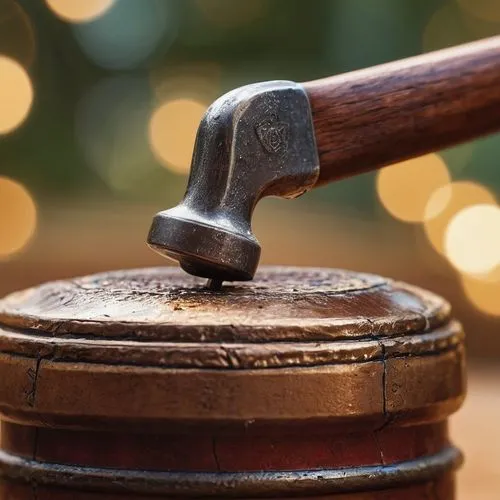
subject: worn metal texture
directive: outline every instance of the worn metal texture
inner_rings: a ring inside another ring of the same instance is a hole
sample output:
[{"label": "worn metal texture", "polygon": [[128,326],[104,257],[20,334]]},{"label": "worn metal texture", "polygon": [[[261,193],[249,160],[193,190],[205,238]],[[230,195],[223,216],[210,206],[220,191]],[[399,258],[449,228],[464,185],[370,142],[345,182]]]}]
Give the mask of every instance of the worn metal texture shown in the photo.
[{"label": "worn metal texture", "polygon": [[154,218],[148,238],[149,245],[161,254],[179,261],[181,266],[191,274],[216,280],[249,280],[253,277],[260,258],[260,246],[252,232],[251,223],[252,213],[258,201],[265,196],[296,197],[314,187],[319,175],[319,161],[308,97],[301,85],[290,81],[274,81],[248,85],[225,94],[210,106],[200,125],[195,145],[191,172],[185,198],[177,207],[159,213]]},{"label": "worn metal texture", "polygon": [[393,337],[400,334],[422,333],[446,324],[450,318],[450,306],[446,301],[427,291],[377,276],[334,269],[308,268],[264,267],[251,283],[226,284],[220,293],[205,289],[204,281],[169,267],[103,273],[66,281],[53,282],[9,295],[0,302],[0,323],[7,327],[36,330],[58,337],[69,335],[148,341],[153,340],[175,342],[241,342],[302,341],[315,342],[376,337]]},{"label": "worn metal texture", "polygon": [[[264,269],[253,283],[226,287],[219,294],[205,289],[201,281],[169,268],[109,273],[49,284],[9,296],[0,303],[0,410],[10,417],[32,423],[43,421],[68,425],[86,418],[97,421],[111,419],[125,426],[141,418],[152,421],[226,423],[265,422],[371,420],[374,426],[396,413],[401,418],[423,418],[430,413],[449,412],[461,403],[463,391],[463,333],[459,324],[449,318],[449,304],[429,292],[374,276],[337,270],[278,268]],[[412,383],[416,390],[405,389]]]},{"label": "worn metal texture", "polygon": [[193,497],[274,498],[301,497],[351,499],[381,498],[449,500],[453,498],[453,471],[460,462],[460,453],[449,443],[446,420],[460,405],[465,393],[462,326],[451,317],[449,303],[429,292],[377,276],[330,269],[262,268],[253,282],[224,286],[219,292],[205,288],[204,282],[172,267],[114,272],[46,284],[8,296],[0,301],[0,411],[2,422],[0,454],[1,489],[14,500],[49,498],[98,500]]}]

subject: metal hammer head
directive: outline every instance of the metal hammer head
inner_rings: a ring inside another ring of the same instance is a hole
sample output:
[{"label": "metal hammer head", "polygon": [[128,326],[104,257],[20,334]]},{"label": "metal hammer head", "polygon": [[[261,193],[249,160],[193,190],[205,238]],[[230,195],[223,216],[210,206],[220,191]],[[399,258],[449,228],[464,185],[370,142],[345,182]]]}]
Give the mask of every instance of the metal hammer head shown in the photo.
[{"label": "metal hammer head", "polygon": [[207,111],[199,127],[195,145],[190,177],[185,198],[177,207],[159,213],[154,217],[147,243],[159,253],[179,261],[182,268],[190,274],[216,280],[249,280],[253,278],[260,258],[260,245],[252,233],[251,218],[256,203],[265,196],[296,197],[313,187],[319,175],[319,164],[308,96],[299,84],[286,81],[276,81],[249,85],[232,91],[215,101]]}]

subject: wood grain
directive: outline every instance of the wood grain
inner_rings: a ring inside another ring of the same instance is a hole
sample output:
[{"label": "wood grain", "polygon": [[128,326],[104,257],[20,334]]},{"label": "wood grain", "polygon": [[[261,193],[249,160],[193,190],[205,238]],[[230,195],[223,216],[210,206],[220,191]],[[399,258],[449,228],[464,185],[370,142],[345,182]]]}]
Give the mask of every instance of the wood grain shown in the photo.
[{"label": "wood grain", "polygon": [[393,163],[438,150],[500,130],[500,36],[489,39],[366,69],[303,84],[310,98],[320,160],[321,172],[317,186],[339,179],[376,169]]},{"label": "wood grain", "polygon": [[205,289],[203,281],[172,268],[117,271],[49,283],[10,295],[0,301],[0,498],[7,500],[76,499],[100,500],[162,498],[335,498],[346,500],[453,499],[453,475],[462,458],[448,438],[447,419],[462,403],[465,388],[463,373],[463,335],[460,325],[451,319],[449,303],[429,292],[379,276],[332,269],[263,267],[252,283],[227,285],[220,293]]}]

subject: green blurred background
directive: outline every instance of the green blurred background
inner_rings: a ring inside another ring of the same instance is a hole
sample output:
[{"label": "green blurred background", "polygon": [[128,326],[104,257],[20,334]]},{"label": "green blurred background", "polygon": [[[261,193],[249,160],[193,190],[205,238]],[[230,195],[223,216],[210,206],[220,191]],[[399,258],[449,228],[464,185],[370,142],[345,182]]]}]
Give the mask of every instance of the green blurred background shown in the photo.
[{"label": "green blurred background", "polygon": [[[145,239],[153,213],[177,203],[184,193],[196,127],[208,104],[227,90],[251,82],[274,79],[310,80],[500,34],[500,0],[0,0],[0,295],[43,281],[110,269],[166,264],[146,247]],[[266,200],[257,208],[254,230],[263,247],[263,263],[342,267],[382,274],[423,286],[447,297],[467,329],[470,358],[480,392],[498,379],[495,370],[500,354],[500,168],[500,134],[374,173],[353,178],[316,190],[296,201]],[[500,401],[487,392],[488,412],[500,416]],[[499,455],[492,462],[498,478]],[[475,423],[476,414],[470,413],[466,424]],[[476,484],[474,498],[497,498],[479,495]]]}]

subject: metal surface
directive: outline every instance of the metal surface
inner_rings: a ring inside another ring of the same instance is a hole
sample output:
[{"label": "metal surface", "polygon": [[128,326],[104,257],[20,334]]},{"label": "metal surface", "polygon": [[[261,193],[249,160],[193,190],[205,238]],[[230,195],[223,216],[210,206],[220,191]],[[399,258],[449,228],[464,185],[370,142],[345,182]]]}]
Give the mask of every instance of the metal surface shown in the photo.
[{"label": "metal surface", "polygon": [[222,280],[214,279],[208,279],[207,282],[207,288],[213,291],[220,291],[222,288],[223,282]]},{"label": "metal surface", "polygon": [[208,110],[200,125],[195,146],[191,173],[185,198],[177,207],[158,213],[154,218],[147,243],[158,252],[180,262],[181,267],[188,273],[218,281],[249,280],[253,278],[260,256],[260,247],[252,232],[251,217],[257,201],[266,196],[297,197],[313,187],[319,175],[319,162],[309,102],[304,89],[297,83],[285,81],[276,81],[249,85],[232,91],[218,99]]}]

